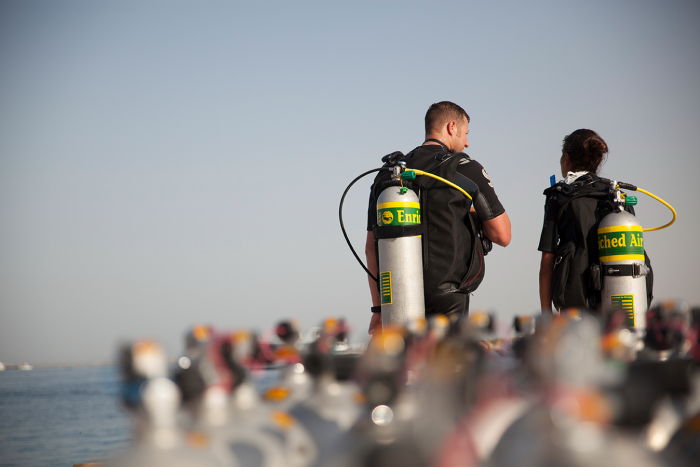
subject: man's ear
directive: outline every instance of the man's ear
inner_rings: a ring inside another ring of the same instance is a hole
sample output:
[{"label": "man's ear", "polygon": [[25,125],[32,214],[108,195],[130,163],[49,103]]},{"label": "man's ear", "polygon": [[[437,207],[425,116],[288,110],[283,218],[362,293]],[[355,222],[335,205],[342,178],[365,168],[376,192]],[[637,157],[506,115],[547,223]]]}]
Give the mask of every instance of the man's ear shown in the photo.
[{"label": "man's ear", "polygon": [[456,131],[456,127],[457,125],[455,121],[449,121],[447,124],[446,128],[449,135],[454,135]]}]

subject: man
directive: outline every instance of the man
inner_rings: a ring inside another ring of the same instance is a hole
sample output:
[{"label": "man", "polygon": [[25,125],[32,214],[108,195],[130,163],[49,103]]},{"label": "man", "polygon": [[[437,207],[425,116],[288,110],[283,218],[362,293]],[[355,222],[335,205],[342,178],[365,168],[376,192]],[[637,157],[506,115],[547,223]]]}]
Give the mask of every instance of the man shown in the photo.
[{"label": "man", "polygon": [[[442,160],[448,156],[460,157],[456,177],[465,177],[478,186],[478,192],[474,198],[472,207],[481,222],[484,235],[493,242],[504,247],[511,242],[511,223],[493,188],[492,184],[483,166],[462,152],[469,144],[468,138],[470,117],[463,108],[449,101],[443,101],[430,106],[425,117],[425,142],[405,156],[409,168],[422,169],[421,162],[437,159]],[[434,261],[428,269],[424,262],[424,290],[426,305],[426,315],[437,314],[468,313],[469,296],[456,290],[458,283],[466,272],[471,252],[470,245],[442,243],[428,247],[427,260],[434,256],[450,257],[448,261]],[[453,236],[448,231],[445,237],[468,238],[467,242],[479,241],[470,234],[467,224],[468,209],[466,202],[461,212],[455,212],[454,204],[432,202],[429,210],[441,210],[432,214],[432,218],[445,218],[446,212],[451,220],[440,225],[431,225],[432,230],[454,229]],[[365,250],[369,271],[378,278],[377,244],[373,230],[376,220],[376,201],[379,189],[375,182],[369,200],[367,234]],[[379,287],[370,276],[369,281],[373,310],[369,329],[370,335],[381,328]]]}]

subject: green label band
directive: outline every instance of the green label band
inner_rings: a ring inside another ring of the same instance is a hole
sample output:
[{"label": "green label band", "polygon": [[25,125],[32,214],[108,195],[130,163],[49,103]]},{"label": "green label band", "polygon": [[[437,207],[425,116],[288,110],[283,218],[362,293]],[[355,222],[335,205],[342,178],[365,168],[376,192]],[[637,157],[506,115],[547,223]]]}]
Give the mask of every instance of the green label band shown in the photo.
[{"label": "green label band", "polygon": [[381,272],[379,276],[380,281],[380,287],[381,305],[388,305],[392,304],[392,282],[391,271],[387,271],[385,272]]},{"label": "green label band", "polygon": [[636,231],[621,231],[617,232],[612,232],[598,233],[598,249],[600,258],[624,256],[629,258],[618,258],[621,259],[639,259],[640,255],[642,260],[644,259],[644,244],[642,232]]},{"label": "green label band", "polygon": [[396,225],[400,226],[405,225],[416,225],[421,223],[421,215],[420,208],[410,207],[391,207],[393,208],[377,209],[377,225]]},{"label": "green label band", "polygon": [[609,298],[611,299],[611,304],[613,309],[620,309],[624,310],[626,317],[626,323],[628,327],[634,328],[636,323],[635,322],[634,295],[613,295]]}]

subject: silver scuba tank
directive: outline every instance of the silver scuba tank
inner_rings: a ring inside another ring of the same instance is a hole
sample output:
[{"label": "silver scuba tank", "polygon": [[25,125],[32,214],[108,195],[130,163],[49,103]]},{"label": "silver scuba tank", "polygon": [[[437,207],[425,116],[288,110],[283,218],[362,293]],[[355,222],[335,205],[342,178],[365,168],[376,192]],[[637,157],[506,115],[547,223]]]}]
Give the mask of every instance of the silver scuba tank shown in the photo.
[{"label": "silver scuba tank", "polygon": [[603,312],[621,308],[626,312],[627,326],[635,329],[638,333],[642,333],[646,327],[646,312],[648,307],[646,285],[646,276],[648,272],[645,262],[643,230],[636,217],[622,208],[623,204],[636,204],[636,198],[630,196],[627,202],[621,197],[619,189],[615,189],[615,209],[601,220],[597,229],[598,239],[598,250],[603,276],[603,286],[601,294],[601,308]]},{"label": "silver scuba tank", "polygon": [[[422,256],[422,244],[420,234],[378,239],[379,286],[380,290],[382,325],[403,324],[412,319],[425,317]],[[382,191],[377,200],[377,223],[378,227],[389,226],[413,226],[421,224],[421,212],[419,199],[415,192],[403,186],[391,186]]]}]

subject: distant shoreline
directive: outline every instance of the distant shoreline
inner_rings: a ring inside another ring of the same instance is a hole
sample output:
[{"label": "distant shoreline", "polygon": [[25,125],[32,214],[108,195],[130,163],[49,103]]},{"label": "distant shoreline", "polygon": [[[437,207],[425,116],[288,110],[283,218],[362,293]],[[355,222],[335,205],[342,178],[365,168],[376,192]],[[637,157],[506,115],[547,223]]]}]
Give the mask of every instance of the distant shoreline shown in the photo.
[{"label": "distant shoreline", "polygon": [[28,371],[42,369],[68,368],[73,367],[89,367],[112,366],[117,364],[114,362],[80,363],[68,363],[46,364],[31,364],[24,362],[18,364],[0,363],[0,371]]}]

